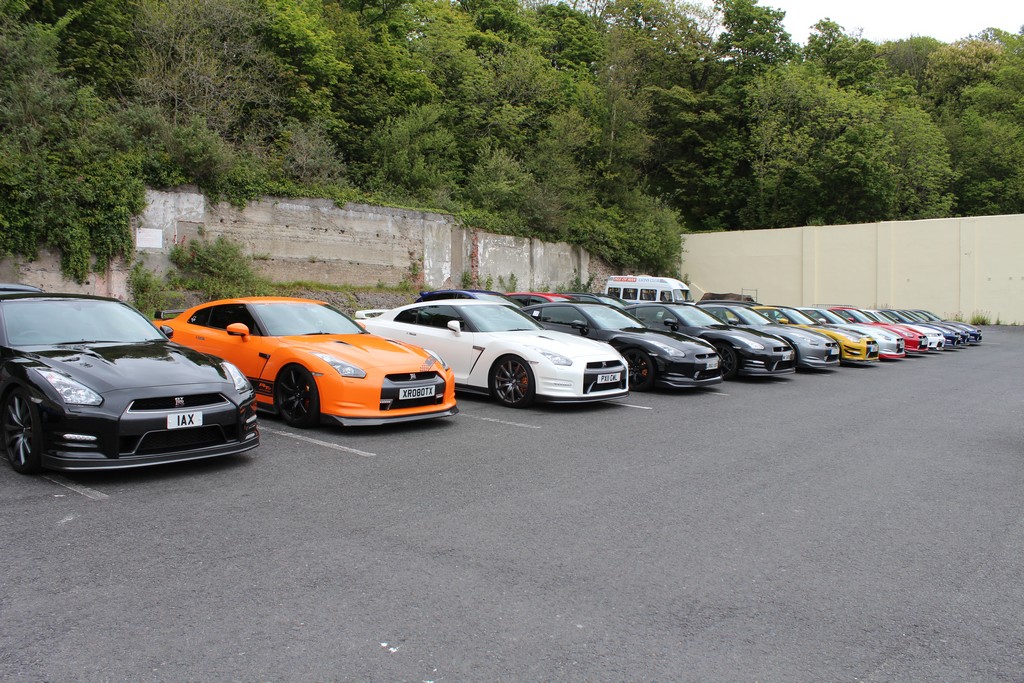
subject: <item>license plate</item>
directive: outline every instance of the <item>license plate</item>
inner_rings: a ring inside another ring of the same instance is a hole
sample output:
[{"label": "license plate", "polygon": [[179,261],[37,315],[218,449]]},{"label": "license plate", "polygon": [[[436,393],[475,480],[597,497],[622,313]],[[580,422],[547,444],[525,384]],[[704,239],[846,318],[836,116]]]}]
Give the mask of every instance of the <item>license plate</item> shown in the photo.
[{"label": "license plate", "polygon": [[787,361],[791,359],[792,357],[792,352],[790,351],[784,351],[782,355],[782,359],[783,361]]},{"label": "license plate", "polygon": [[167,428],[172,429],[196,427],[203,425],[203,413],[199,411],[183,413],[176,413],[167,415]]},{"label": "license plate", "polygon": [[620,381],[620,373],[611,373],[609,374],[603,374],[598,376],[597,383],[599,384],[612,383],[616,383]]},{"label": "license plate", "polygon": [[431,397],[435,396],[435,386],[433,385],[420,387],[402,388],[399,395],[399,400],[407,400]]},{"label": "license plate", "polygon": [[711,370],[719,368],[719,359],[712,359],[708,361],[706,365],[707,369]]}]

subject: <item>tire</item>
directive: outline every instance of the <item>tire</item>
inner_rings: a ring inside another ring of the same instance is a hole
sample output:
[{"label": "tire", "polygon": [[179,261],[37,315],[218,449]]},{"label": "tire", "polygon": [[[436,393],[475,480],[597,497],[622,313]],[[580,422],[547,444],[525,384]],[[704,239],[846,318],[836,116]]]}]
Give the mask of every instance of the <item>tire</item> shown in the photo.
[{"label": "tire", "polygon": [[37,406],[33,404],[27,391],[19,387],[12,390],[3,402],[2,413],[0,413],[0,431],[4,451],[14,470],[23,474],[36,474],[42,470],[42,445],[41,420]]},{"label": "tire", "polygon": [[629,389],[639,391],[646,391],[653,388],[656,378],[656,367],[650,355],[640,349],[634,348],[624,349],[622,354],[627,364],[629,376]]},{"label": "tire", "polygon": [[313,376],[305,367],[295,364],[284,367],[276,378],[274,390],[274,405],[277,412],[288,425],[298,428],[306,428],[314,426],[319,422],[320,414],[319,392]]},{"label": "tire", "polygon": [[505,356],[500,358],[491,369],[490,382],[490,391],[492,396],[503,405],[514,408],[524,408],[534,403],[536,392],[535,380],[534,375],[528,363],[518,356]]},{"label": "tire", "polygon": [[723,379],[733,379],[738,375],[739,369],[739,360],[734,349],[726,344],[719,344],[715,347],[720,359],[720,365]]}]

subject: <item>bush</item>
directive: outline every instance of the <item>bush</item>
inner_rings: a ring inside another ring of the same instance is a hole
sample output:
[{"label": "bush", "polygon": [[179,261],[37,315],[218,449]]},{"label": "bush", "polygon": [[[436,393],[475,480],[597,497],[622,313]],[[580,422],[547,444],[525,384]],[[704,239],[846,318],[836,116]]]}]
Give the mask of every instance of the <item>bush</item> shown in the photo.
[{"label": "bush", "polygon": [[252,258],[243,252],[241,245],[219,235],[214,241],[199,239],[175,245],[168,256],[179,272],[172,280],[171,284],[178,287],[202,292],[208,299],[219,299],[243,296],[271,295],[273,288],[269,281],[256,275],[252,266]]}]

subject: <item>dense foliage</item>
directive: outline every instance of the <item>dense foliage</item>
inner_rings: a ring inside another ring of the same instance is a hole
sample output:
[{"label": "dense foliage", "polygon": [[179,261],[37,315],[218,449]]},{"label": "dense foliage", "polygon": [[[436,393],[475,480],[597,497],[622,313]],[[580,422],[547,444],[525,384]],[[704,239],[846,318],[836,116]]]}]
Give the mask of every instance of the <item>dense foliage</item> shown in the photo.
[{"label": "dense foliage", "polygon": [[877,45],[824,20],[799,44],[782,29],[783,13],[753,0],[714,0],[711,5],[655,0],[536,4],[505,0],[0,0],[0,254],[32,255],[42,244],[61,250],[65,272],[79,279],[114,256],[131,254],[130,222],[144,204],[144,188],[194,184],[213,197],[239,203],[265,194],[353,199],[453,212],[470,227],[579,243],[622,268],[671,273],[678,265],[680,235],[689,230],[740,229],[1024,212],[1024,35],[993,30],[949,45],[923,36]]}]

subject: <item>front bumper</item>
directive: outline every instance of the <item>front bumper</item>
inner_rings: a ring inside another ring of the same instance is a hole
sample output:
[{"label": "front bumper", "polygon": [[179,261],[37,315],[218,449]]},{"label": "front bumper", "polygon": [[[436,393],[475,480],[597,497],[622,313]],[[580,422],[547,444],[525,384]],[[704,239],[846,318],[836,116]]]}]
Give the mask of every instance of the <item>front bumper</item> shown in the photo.
[{"label": "front bumper", "polygon": [[[227,400],[180,410],[154,407],[136,409],[126,406],[121,414],[112,414],[100,408],[82,408],[68,409],[54,405],[41,406],[44,445],[41,460],[44,468],[63,471],[114,470],[190,461],[239,454],[257,447],[260,442],[254,395],[250,395],[238,405]],[[201,424],[194,427],[168,428],[169,416],[188,412],[202,412]]]}]

